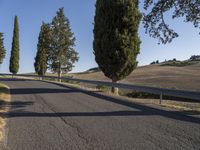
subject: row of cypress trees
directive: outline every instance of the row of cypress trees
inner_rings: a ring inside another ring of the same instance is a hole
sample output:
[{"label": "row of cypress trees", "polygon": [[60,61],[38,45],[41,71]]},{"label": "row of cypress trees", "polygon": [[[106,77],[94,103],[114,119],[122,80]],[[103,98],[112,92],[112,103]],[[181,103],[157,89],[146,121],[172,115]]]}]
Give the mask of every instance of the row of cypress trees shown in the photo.
[{"label": "row of cypress trees", "polygon": [[[138,0],[96,0],[96,10],[94,20],[94,37],[93,48],[96,61],[103,73],[114,82],[118,82],[118,81],[123,79],[127,76],[136,68],[137,64],[137,56],[140,50],[140,44],[141,42],[138,35],[138,31],[139,25],[141,18],[141,14],[138,9]],[[62,72],[67,72],[72,70],[73,65],[79,58],[77,53],[74,48],[75,44],[75,38],[73,32],[71,31],[69,19],[64,15],[64,9],[60,8],[57,12],[51,23],[42,23],[39,35],[37,48],[37,52],[34,65],[36,73],[41,76],[45,75],[46,71],[49,69],[53,72],[58,73],[58,76],[61,77]],[[14,74],[18,73],[19,65],[19,33],[18,20],[16,15],[15,20],[13,38],[12,49],[10,63],[10,71]],[[112,91],[117,94],[118,92],[117,88],[113,88]],[[2,35],[0,33],[0,44]]]},{"label": "row of cypress trees", "polygon": [[[94,19],[94,37],[93,48],[96,61],[103,73],[115,83],[123,79],[127,76],[136,68],[137,64],[137,55],[139,54],[141,41],[138,35],[138,30],[140,22],[142,16],[138,9],[138,0],[96,0],[96,11]],[[65,70],[67,72],[71,70],[74,62],[78,61],[78,54],[73,48],[75,40],[70,28],[69,20],[64,15],[64,11],[61,7],[53,19],[51,24],[47,24],[43,23],[41,29],[38,41],[38,48],[34,66],[35,66],[35,71],[40,75],[44,75],[48,67],[55,72],[57,72],[59,77],[61,77],[61,72]],[[118,88],[112,88],[112,92],[118,94]]]}]

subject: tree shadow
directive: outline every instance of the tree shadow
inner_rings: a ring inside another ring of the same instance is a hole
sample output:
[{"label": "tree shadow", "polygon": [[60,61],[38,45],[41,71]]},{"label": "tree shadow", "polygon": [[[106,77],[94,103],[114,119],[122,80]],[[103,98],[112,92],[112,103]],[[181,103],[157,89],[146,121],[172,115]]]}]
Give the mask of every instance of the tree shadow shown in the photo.
[{"label": "tree shadow", "polygon": [[136,111],[119,111],[101,112],[67,112],[49,113],[42,113],[32,112],[21,110],[17,111],[13,111],[6,113],[0,113],[1,116],[5,116],[9,118],[16,117],[100,117],[121,116],[134,116],[149,115],[153,115],[146,112]]},{"label": "tree shadow", "polygon": [[43,94],[47,93],[45,94],[58,93],[70,93],[77,92],[77,90],[71,89],[63,89],[47,88],[18,88],[14,89],[10,89],[10,93],[13,95],[23,94],[21,95],[28,94]]},{"label": "tree shadow", "polygon": [[30,79],[25,79],[15,78],[0,78],[0,81],[12,82],[15,81],[35,81]]},{"label": "tree shadow", "polygon": [[25,101],[8,101],[0,100],[0,109],[3,109],[8,108],[10,110],[17,108],[20,108],[25,107],[29,105],[33,105],[35,103],[31,101],[23,102]]},{"label": "tree shadow", "polygon": [[[20,117],[38,117],[36,118],[45,117],[115,117],[140,116],[152,116],[156,115],[163,116],[162,114],[162,113],[154,111],[146,111],[142,110],[138,111],[115,111],[97,112],[61,112],[53,113],[55,112],[45,113],[31,112],[20,109],[21,110],[6,112],[8,113],[0,113],[0,116],[9,118]],[[163,117],[165,117],[182,121],[183,121],[200,124],[200,119],[192,117],[178,116],[177,117],[176,111],[173,111],[170,113],[174,114],[173,116],[168,114]]]}]

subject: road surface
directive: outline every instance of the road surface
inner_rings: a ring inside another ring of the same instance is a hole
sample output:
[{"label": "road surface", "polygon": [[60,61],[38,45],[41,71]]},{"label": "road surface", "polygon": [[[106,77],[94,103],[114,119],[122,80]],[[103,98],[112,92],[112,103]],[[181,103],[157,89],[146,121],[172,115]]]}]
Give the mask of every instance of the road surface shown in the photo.
[{"label": "road surface", "polygon": [[5,150],[145,150],[143,149],[153,150],[157,149],[170,150],[175,149],[196,150],[200,150],[200,118],[192,116],[187,116],[181,113],[173,111],[165,110],[149,106],[126,102],[123,100],[100,95],[96,93],[82,91],[71,87],[61,86],[51,83],[27,80],[7,79],[0,79],[0,82],[9,86],[10,88],[12,98],[11,102],[6,106],[10,108],[9,114],[1,114],[8,118],[8,133],[5,141],[6,146]]}]

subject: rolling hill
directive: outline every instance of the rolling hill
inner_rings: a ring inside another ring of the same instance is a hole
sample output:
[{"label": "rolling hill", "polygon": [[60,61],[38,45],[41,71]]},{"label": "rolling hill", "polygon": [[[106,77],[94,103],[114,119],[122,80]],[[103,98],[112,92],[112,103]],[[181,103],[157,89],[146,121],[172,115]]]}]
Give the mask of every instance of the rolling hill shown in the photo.
[{"label": "rolling hill", "polygon": [[[180,89],[185,90],[200,91],[200,61],[195,63],[183,65],[178,65],[174,64],[174,65],[163,63],[151,65],[143,66],[139,67],[132,72],[127,78],[119,82],[124,83],[139,85],[143,85],[150,86],[167,88]],[[93,72],[89,71],[89,72],[78,73],[70,74],[75,78],[83,79],[98,80],[102,80],[106,81],[110,80],[107,77],[106,78],[102,72],[97,70]]]}]

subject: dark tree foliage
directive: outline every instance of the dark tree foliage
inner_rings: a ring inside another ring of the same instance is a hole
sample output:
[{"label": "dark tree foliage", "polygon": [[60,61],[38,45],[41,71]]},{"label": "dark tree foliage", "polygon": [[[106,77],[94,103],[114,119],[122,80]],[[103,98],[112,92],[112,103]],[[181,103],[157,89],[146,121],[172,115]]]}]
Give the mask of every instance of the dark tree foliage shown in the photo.
[{"label": "dark tree foliage", "polygon": [[70,23],[67,17],[65,17],[63,8],[60,8],[57,13],[57,14],[53,19],[53,20],[51,24],[52,35],[51,36],[51,48],[49,56],[50,68],[52,71],[57,72],[59,77],[61,77],[62,72],[67,72],[71,71],[74,66],[73,64],[78,61],[78,54],[73,47],[75,46],[75,38],[73,32],[72,32],[70,27]]},{"label": "dark tree foliage", "polygon": [[50,38],[51,34],[50,29],[50,25],[48,24],[43,23],[41,27],[39,37],[38,39],[37,52],[35,59],[35,63],[34,64],[35,70],[37,74],[42,76],[45,75],[46,71],[47,71],[48,59],[48,55],[50,47]]},{"label": "dark tree foliage", "polygon": [[156,62],[154,61],[149,64],[151,65],[156,64]]},{"label": "dark tree foliage", "polygon": [[156,64],[159,64],[159,60],[158,61],[157,59]]},{"label": "dark tree foliage", "polygon": [[165,13],[169,12],[169,10],[172,10],[173,14],[172,15],[173,20],[174,18],[185,17],[184,21],[186,22],[190,22],[194,25],[195,29],[200,27],[200,0],[144,0],[144,9],[148,11],[148,13],[144,14],[143,23],[147,33],[152,37],[154,38],[158,38],[159,42],[163,44],[170,43],[174,38],[178,37],[178,34],[172,29],[167,24],[164,17]]},{"label": "dark tree foliage", "polygon": [[93,47],[94,51],[95,59],[99,66],[99,67],[108,78],[112,79],[113,82],[116,82],[124,78],[130,74],[134,69],[137,65],[136,57],[139,53],[140,49],[140,44],[141,42],[138,35],[138,29],[141,18],[141,14],[138,9],[138,0],[96,0],[96,14],[94,20],[94,38]]},{"label": "dark tree foliage", "polygon": [[12,47],[10,60],[10,64],[9,69],[11,73],[16,74],[17,74],[17,73],[19,69],[19,29],[18,22],[18,18],[19,17],[15,16],[14,23],[14,29],[13,34]]},{"label": "dark tree foliage", "polygon": [[3,41],[4,40],[3,35],[3,33],[0,33],[0,64],[4,63],[3,62],[3,60],[5,57],[6,52]]},{"label": "dark tree foliage", "polygon": [[200,60],[200,55],[192,55],[190,58],[190,60],[194,61],[199,60]]}]

